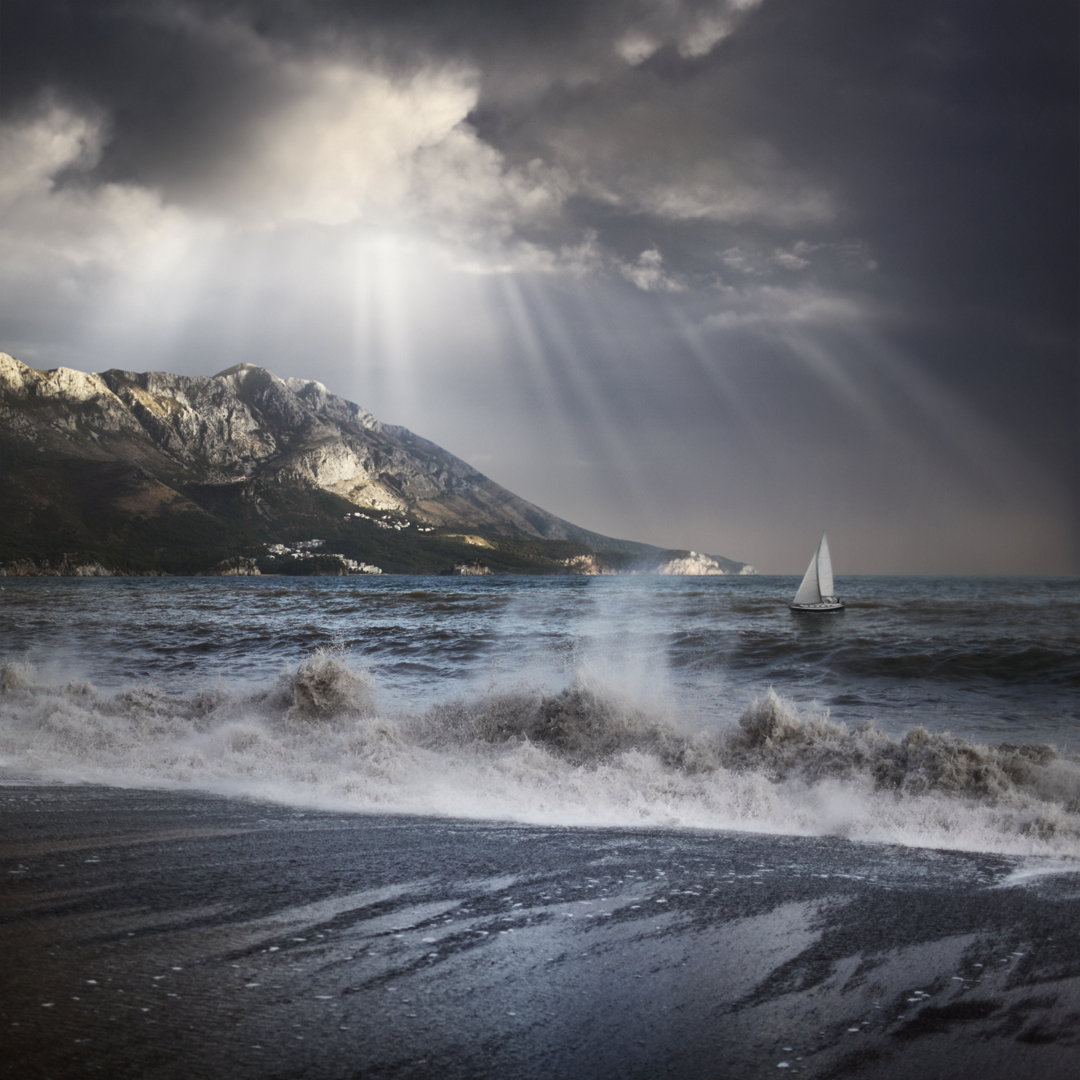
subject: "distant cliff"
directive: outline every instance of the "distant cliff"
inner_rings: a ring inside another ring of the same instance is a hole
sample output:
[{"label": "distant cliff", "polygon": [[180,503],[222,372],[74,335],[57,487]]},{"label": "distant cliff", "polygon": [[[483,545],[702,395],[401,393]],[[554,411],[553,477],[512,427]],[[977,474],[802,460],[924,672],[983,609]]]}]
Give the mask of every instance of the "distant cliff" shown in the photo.
[{"label": "distant cliff", "polygon": [[[703,557],[602,536],[564,521],[511,493],[459,459],[401,427],[382,424],[363,408],[330,393],[319,382],[280,378],[254,365],[238,365],[212,377],[118,371],[90,374],[66,369],[38,371],[0,352],[0,573],[346,573],[695,571]],[[707,572],[745,573],[745,565],[712,555]]]}]

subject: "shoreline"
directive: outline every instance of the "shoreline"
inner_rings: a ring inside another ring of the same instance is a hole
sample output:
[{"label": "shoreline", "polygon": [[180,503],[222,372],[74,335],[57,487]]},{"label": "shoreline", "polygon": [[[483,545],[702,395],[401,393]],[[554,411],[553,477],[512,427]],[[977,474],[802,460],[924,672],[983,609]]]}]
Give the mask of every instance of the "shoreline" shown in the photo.
[{"label": "shoreline", "polygon": [[7,959],[0,1013],[7,1053],[0,1074],[15,1077],[371,1077],[744,1076],[780,1069],[806,1076],[903,1078],[934,1071],[985,1077],[1064,1076],[1080,1041],[1080,932],[1075,919],[1080,870],[1016,879],[1019,858],[857,844],[834,838],[551,827],[303,810],[189,792],[27,785],[0,786],[0,943]]}]

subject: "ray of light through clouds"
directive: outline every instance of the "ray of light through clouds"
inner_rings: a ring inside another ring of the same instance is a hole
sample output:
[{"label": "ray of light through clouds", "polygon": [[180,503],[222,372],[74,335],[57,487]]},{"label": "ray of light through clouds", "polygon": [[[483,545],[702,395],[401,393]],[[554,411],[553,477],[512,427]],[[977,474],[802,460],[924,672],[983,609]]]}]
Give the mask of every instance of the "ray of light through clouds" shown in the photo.
[{"label": "ray of light through clouds", "polygon": [[969,0],[878,5],[848,0],[562,0],[523,6],[487,0],[228,0],[5,0],[0,8],[0,229],[0,347],[39,367],[162,369],[204,375],[247,360],[286,376],[307,376],[459,454],[516,493],[601,533],[744,558],[766,571],[796,572],[823,526],[845,572],[1080,572],[1077,426],[1077,11],[1070,1],[988,5]]}]

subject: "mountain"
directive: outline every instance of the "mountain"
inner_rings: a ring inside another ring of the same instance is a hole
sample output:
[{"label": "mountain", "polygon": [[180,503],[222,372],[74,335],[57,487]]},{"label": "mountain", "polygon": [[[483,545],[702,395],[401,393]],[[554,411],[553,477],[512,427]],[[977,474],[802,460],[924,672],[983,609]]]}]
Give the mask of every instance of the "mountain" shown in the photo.
[{"label": "mountain", "polygon": [[92,375],[64,368],[42,372],[0,352],[0,573],[457,572],[748,572],[736,561],[604,537],[564,521],[513,494],[449,453],[401,427],[388,425],[312,380],[282,379],[255,365],[241,364],[210,377],[112,370]]}]

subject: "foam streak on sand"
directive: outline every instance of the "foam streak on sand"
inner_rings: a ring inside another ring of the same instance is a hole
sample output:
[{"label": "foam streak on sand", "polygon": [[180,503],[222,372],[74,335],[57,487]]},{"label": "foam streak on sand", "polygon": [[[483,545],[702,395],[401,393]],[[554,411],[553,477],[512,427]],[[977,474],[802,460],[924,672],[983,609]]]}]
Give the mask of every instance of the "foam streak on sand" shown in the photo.
[{"label": "foam streak on sand", "polygon": [[897,739],[866,725],[854,731],[821,715],[803,715],[771,691],[746,709],[737,727],[715,731],[680,729],[667,718],[579,677],[557,692],[522,689],[443,702],[416,712],[381,712],[369,677],[332,653],[318,652],[268,687],[167,694],[146,683],[108,694],[90,684],[48,685],[26,664],[7,664],[0,675],[0,762],[10,776],[148,787],[186,787],[313,807],[571,825],[648,826],[845,836],[853,839],[1020,855],[1080,858],[1080,761],[1044,745],[983,745],[916,727]]}]

